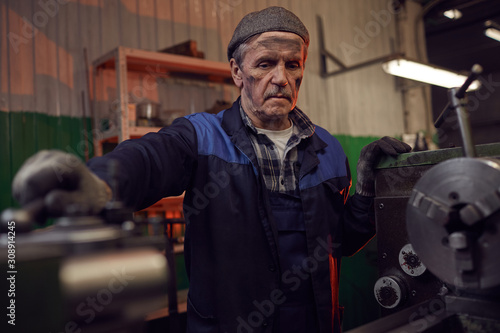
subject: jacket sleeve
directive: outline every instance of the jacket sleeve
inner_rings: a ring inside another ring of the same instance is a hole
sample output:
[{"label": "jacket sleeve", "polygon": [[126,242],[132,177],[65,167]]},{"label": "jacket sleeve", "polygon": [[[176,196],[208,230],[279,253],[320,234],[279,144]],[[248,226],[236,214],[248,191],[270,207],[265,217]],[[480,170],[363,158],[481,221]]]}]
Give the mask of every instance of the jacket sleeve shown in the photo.
[{"label": "jacket sleeve", "polygon": [[[372,197],[367,197],[355,194],[346,198],[345,209],[343,215],[343,227],[342,252],[344,256],[351,256],[364,247],[373,237],[376,231],[375,225],[374,210],[373,204],[374,200]],[[351,181],[350,171],[348,162],[346,159],[346,165],[349,181]],[[345,195],[348,196],[348,189]]]},{"label": "jacket sleeve", "polygon": [[138,139],[127,140],[121,143],[111,152],[101,157],[92,158],[86,165],[99,177],[111,185],[112,181],[109,170],[110,160],[117,161],[117,169],[115,173],[119,198],[127,206],[137,210],[148,207],[165,196],[180,195],[186,188],[196,165],[197,155],[197,138],[195,130],[190,121],[184,118],[178,118],[170,127],[161,129],[158,133],[150,133]]},{"label": "jacket sleeve", "polygon": [[358,251],[364,247],[371,239],[375,234],[375,224],[373,206],[373,197],[365,197],[358,194],[355,194],[347,200],[344,213],[343,236],[343,256],[349,256],[353,255]]}]

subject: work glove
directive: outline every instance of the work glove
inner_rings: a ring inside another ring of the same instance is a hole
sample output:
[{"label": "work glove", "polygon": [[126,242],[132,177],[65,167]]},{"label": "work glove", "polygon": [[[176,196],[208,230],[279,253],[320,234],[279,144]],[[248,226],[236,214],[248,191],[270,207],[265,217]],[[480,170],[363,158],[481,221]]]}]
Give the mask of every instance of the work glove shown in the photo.
[{"label": "work glove", "polygon": [[371,197],[375,195],[375,174],[374,169],[381,156],[386,155],[396,156],[401,153],[405,153],[411,151],[411,147],[409,145],[394,138],[386,136],[365,146],[361,151],[357,166],[357,174],[356,193],[365,196]]},{"label": "work glove", "polygon": [[89,170],[79,158],[74,155],[55,150],[43,150],[26,160],[14,178],[12,186],[13,196],[23,207],[32,203],[43,200],[42,205],[48,215],[55,217],[65,215],[68,207],[83,213],[96,214],[100,212],[111,198],[111,191],[108,185]]}]

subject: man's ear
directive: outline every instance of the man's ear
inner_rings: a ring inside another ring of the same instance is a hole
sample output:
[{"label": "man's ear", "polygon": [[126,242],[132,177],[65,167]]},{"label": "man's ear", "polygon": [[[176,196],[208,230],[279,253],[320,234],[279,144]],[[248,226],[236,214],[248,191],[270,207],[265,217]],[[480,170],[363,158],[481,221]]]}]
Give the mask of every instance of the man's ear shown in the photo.
[{"label": "man's ear", "polygon": [[233,57],[230,61],[230,65],[232,77],[234,82],[237,87],[241,89],[243,84],[243,81],[241,69],[237,64],[234,58]]}]

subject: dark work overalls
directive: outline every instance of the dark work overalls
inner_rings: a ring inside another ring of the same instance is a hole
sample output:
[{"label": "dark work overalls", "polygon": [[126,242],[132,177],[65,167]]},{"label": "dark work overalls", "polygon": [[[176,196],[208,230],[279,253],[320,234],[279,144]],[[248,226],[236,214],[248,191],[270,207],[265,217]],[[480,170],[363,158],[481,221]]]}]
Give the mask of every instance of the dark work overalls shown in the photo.
[{"label": "dark work overalls", "polygon": [[[305,227],[301,199],[290,195],[268,191],[274,218],[278,232],[278,243],[280,255],[281,276],[286,278],[282,279],[288,283],[282,281],[282,289],[286,300],[278,307],[278,321],[275,332],[280,333],[313,333],[318,332],[311,277],[307,270],[307,245]],[[303,263],[306,268],[304,270]]]}]

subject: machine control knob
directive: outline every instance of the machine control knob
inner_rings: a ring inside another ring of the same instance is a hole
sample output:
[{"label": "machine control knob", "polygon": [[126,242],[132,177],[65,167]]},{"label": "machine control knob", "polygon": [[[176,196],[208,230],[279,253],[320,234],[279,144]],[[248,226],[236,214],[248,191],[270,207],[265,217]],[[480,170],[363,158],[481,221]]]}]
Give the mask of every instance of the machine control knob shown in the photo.
[{"label": "machine control knob", "polygon": [[387,309],[391,309],[394,308],[403,302],[406,298],[406,288],[402,280],[395,276],[383,276],[376,281],[374,288],[374,294],[377,301],[381,306]]},{"label": "machine control knob", "polygon": [[407,274],[414,277],[422,275],[426,270],[425,265],[421,261],[419,257],[414,250],[411,244],[407,244],[402,247],[399,253],[399,263],[403,271]]}]

